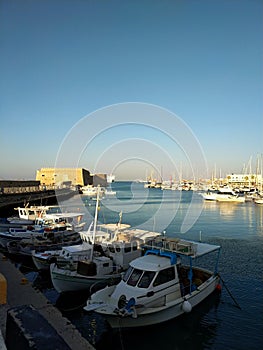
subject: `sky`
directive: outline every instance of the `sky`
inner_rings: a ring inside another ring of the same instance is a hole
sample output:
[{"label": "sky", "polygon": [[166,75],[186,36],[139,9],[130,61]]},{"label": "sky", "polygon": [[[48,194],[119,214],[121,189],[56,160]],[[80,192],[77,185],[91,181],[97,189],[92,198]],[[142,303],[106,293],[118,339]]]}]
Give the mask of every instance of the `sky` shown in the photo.
[{"label": "sky", "polygon": [[37,169],[45,167],[82,167],[96,173],[114,173],[117,180],[145,179],[149,175],[166,179],[182,177],[220,176],[251,170],[255,173],[257,162],[263,154],[263,59],[263,2],[258,0],[39,0],[0,0],[0,117],[0,152],[1,158],[0,179],[35,179]]}]

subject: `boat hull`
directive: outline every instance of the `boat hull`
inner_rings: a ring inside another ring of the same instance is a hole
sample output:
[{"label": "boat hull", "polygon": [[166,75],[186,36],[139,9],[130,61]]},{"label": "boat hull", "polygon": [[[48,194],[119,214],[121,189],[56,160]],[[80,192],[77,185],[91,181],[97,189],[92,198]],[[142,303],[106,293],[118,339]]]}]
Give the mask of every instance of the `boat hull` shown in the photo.
[{"label": "boat hull", "polygon": [[54,287],[58,293],[61,293],[73,291],[79,291],[90,290],[91,286],[97,283],[105,282],[109,281],[118,280],[121,278],[121,274],[118,273],[114,274],[110,274],[95,276],[83,276],[77,273],[77,271],[71,271],[69,270],[61,272],[62,269],[59,269],[53,262],[50,266],[51,279]]},{"label": "boat hull", "polygon": [[186,298],[193,308],[200,303],[212,293],[214,292],[216,288],[219,283],[219,276],[213,276],[203,284],[199,286],[197,290],[185,296],[185,298],[180,298],[175,301],[168,303],[165,307],[151,308],[141,311],[137,310],[137,317],[127,316],[120,316],[113,312],[108,313],[104,307],[96,309],[96,312],[100,314],[105,318],[112,328],[131,328],[147,326],[153,325],[165,322],[175,318],[185,313],[183,309],[183,304]]}]

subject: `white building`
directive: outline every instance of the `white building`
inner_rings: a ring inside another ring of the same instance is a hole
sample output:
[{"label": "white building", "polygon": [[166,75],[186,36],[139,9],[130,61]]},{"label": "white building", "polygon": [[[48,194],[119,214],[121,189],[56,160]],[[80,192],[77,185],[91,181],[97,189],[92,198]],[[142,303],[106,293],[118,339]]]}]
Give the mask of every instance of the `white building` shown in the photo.
[{"label": "white building", "polygon": [[227,183],[230,185],[240,187],[258,187],[262,185],[262,175],[260,174],[228,174],[226,177]]}]

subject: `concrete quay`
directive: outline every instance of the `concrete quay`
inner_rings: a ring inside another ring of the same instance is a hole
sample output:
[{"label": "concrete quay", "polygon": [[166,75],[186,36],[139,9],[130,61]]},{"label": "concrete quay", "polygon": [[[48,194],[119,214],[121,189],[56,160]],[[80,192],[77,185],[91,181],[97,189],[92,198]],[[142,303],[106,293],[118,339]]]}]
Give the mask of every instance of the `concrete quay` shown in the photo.
[{"label": "concrete quay", "polygon": [[[36,347],[35,343],[42,344],[47,349],[74,350],[94,350],[94,348],[80,333],[74,325],[66,318],[62,316],[61,312],[50,303],[43,294],[32,286],[31,282],[27,281],[25,277],[4,255],[0,253],[0,344],[0,348],[9,350],[8,344],[12,344],[12,349],[43,349],[40,347]],[[23,337],[29,337],[29,343],[31,346],[19,344],[14,348],[14,338],[23,332]],[[20,321],[26,318],[29,313],[29,320],[25,320],[26,326]],[[60,346],[52,343],[52,338],[59,344],[65,344]],[[32,332],[27,331],[31,326]],[[20,316],[24,311],[24,317]],[[45,331],[50,332],[45,335]],[[33,324],[32,319],[36,321]],[[19,333],[16,329],[19,328]],[[46,344],[43,344],[46,340]]]}]

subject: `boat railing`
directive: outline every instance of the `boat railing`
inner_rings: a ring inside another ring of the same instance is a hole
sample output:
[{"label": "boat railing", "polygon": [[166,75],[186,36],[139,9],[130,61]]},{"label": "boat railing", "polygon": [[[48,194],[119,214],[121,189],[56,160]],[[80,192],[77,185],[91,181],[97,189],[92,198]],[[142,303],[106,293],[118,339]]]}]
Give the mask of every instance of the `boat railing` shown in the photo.
[{"label": "boat railing", "polygon": [[144,246],[147,249],[157,249],[176,253],[189,256],[195,255],[197,251],[197,244],[177,238],[161,237],[156,237],[146,243]]}]

